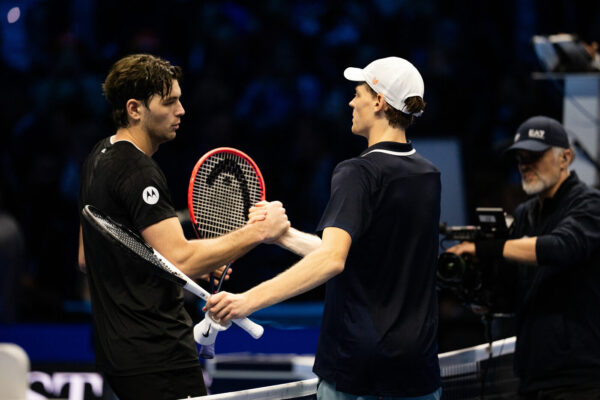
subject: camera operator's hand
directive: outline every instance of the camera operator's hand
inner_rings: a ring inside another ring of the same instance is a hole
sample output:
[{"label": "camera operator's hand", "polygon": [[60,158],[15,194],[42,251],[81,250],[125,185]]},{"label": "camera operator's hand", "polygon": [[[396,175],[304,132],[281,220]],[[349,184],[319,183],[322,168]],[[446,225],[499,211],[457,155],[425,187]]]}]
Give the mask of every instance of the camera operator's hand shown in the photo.
[{"label": "camera operator's hand", "polygon": [[448,252],[456,254],[460,256],[467,254],[471,256],[475,256],[476,252],[475,245],[473,242],[462,242],[458,244],[454,246],[453,246],[446,250]]}]

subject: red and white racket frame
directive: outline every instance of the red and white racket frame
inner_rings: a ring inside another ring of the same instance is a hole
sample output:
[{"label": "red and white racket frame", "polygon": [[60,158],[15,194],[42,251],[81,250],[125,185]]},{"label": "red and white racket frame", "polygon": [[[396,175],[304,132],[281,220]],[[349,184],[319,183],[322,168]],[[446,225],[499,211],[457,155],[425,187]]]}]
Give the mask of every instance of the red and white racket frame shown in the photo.
[{"label": "red and white racket frame", "polygon": [[196,227],[199,224],[194,215],[193,208],[193,199],[192,201],[194,183],[196,179],[198,170],[202,166],[206,159],[217,153],[230,153],[246,159],[249,163],[259,178],[259,183],[262,190],[261,201],[266,200],[266,189],[263,177],[261,172],[254,160],[245,153],[237,149],[228,147],[220,147],[209,151],[200,158],[192,171],[188,187],[188,211],[196,234],[200,239],[201,237]]}]

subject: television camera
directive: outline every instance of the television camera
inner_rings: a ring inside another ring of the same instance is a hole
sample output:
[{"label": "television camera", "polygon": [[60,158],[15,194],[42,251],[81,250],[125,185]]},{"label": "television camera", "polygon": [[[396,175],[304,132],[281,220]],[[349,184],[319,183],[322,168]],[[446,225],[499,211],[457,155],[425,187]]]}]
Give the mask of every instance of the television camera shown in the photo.
[{"label": "television camera", "polygon": [[[510,292],[513,285],[508,282],[513,273],[513,269],[501,259],[493,260],[481,260],[467,255],[461,256],[448,252],[442,252],[439,257],[437,268],[438,288],[448,290],[458,298],[462,303],[484,306],[492,312],[508,312],[512,310],[512,296]],[[442,248],[446,248],[446,242],[468,241],[473,242],[489,239],[503,239],[508,237],[509,231],[506,214],[502,208],[478,207],[476,213],[478,225],[474,226],[448,226],[444,223],[440,227],[440,233],[444,236],[441,242]]]}]

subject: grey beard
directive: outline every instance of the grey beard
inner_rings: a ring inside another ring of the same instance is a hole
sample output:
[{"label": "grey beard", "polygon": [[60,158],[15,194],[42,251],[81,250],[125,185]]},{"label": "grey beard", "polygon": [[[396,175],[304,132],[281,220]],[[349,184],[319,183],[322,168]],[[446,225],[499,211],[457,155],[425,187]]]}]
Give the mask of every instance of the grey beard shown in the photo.
[{"label": "grey beard", "polygon": [[539,180],[533,183],[526,183],[526,182],[522,180],[522,187],[524,191],[527,195],[534,195],[538,194],[543,191],[547,188],[545,182]]},{"label": "grey beard", "polygon": [[558,181],[559,177],[558,175],[554,177],[549,177],[549,179],[543,179],[538,175],[538,180],[532,183],[527,183],[522,179],[522,187],[527,195],[536,195],[543,192],[548,189],[555,185]]}]

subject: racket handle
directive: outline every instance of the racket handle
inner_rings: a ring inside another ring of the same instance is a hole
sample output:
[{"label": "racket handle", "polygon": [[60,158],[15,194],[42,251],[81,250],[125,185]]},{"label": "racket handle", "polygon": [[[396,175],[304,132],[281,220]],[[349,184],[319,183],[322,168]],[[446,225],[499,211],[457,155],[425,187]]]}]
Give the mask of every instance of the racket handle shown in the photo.
[{"label": "racket handle", "polygon": [[[184,288],[204,300],[207,301],[210,295],[207,291],[186,275],[157,251],[153,249],[154,253],[163,263],[169,270],[170,272],[186,282]],[[261,337],[264,331],[263,327],[251,321],[247,317],[242,319],[234,320],[232,321],[249,333],[253,338],[257,339]]]},{"label": "racket handle", "polygon": [[[264,328],[260,325],[252,321],[247,318],[241,319],[233,319],[232,322],[239,326],[251,335],[255,339],[260,338],[264,332]],[[208,292],[194,282],[189,280],[183,288],[187,290],[204,300],[208,300],[209,296]]]},{"label": "racket handle", "polygon": [[210,296],[209,292],[204,289],[200,286],[194,282],[190,280],[188,280],[186,284],[182,287],[185,289],[190,292],[194,294],[203,300],[207,301]]},{"label": "racket handle", "polygon": [[[262,336],[264,332],[264,328],[260,325],[254,322],[247,318],[241,319],[233,319],[232,322],[239,326],[251,335],[254,339],[258,339]],[[208,292],[194,282],[190,280],[186,284],[184,288],[204,300],[208,300],[209,296]]]},{"label": "racket handle", "polygon": [[254,322],[247,318],[241,319],[234,319],[231,321],[240,327],[250,334],[254,339],[258,339],[262,336],[264,332],[264,328],[260,325]]}]

